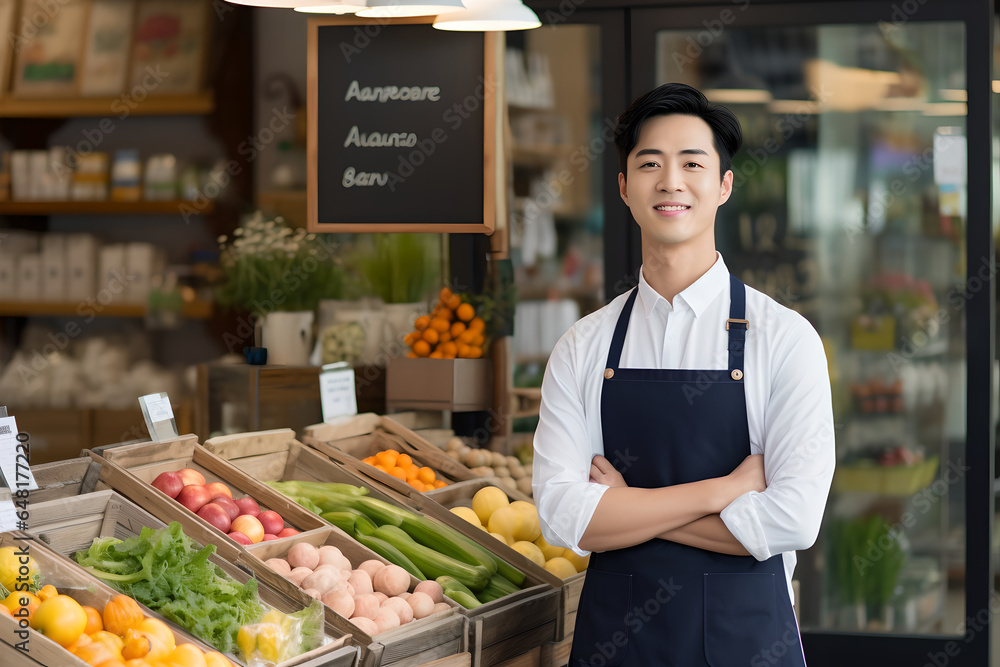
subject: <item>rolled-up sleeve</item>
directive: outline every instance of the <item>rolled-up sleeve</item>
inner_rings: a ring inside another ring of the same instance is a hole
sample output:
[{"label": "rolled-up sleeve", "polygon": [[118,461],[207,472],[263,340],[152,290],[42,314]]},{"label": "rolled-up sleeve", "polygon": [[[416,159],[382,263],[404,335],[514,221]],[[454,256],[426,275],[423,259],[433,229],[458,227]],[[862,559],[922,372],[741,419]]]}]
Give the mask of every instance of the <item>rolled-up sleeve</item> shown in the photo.
[{"label": "rolled-up sleeve", "polygon": [[570,548],[583,557],[590,552],[579,549],[578,545],[607,486],[590,482],[590,465],[594,452],[585,409],[584,388],[576,369],[575,330],[570,328],[554,348],[547,365],[543,381],[539,423],[534,436],[533,493],[544,538],[549,544]]},{"label": "rolled-up sleeve", "polygon": [[721,518],[735,538],[758,560],[763,561],[776,554],[808,548],[814,543],[819,531],[835,467],[835,439],[828,366],[821,339],[807,321],[803,321],[774,351],[772,380],[763,420],[763,451],[767,489],[763,492],[750,492],[737,498],[721,514]]}]

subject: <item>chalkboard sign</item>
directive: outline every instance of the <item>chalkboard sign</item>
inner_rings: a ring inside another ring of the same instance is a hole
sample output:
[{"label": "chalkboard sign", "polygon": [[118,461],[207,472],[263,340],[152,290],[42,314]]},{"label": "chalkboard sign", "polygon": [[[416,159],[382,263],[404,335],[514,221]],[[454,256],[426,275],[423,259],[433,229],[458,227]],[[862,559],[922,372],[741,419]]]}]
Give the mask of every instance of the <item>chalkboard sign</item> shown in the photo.
[{"label": "chalkboard sign", "polygon": [[502,43],[493,33],[440,31],[433,29],[427,19],[362,21],[356,18],[311,18],[308,48],[308,229],[318,232],[493,232],[495,216],[497,167],[496,140],[498,106],[502,100],[502,76],[497,76]]}]

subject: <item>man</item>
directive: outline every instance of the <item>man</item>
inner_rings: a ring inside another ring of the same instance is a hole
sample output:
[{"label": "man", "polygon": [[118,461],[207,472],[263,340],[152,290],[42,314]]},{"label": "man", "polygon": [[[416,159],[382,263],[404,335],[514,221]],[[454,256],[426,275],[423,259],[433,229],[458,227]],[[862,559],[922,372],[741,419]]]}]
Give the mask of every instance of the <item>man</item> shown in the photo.
[{"label": "man", "polygon": [[641,230],[643,262],[637,287],[574,325],[557,344],[546,367],[539,424],[534,441],[534,492],[545,540],[591,557],[579,609],[570,664],[602,666],[805,665],[790,595],[796,550],[810,547],[817,537],[834,468],[835,450],[828,369],[820,337],[803,317],[731,277],[713,242],[716,211],[732,193],[731,159],[743,140],[736,116],[687,85],[666,84],[637,99],[619,118],[615,138],[620,160],[619,192]]}]

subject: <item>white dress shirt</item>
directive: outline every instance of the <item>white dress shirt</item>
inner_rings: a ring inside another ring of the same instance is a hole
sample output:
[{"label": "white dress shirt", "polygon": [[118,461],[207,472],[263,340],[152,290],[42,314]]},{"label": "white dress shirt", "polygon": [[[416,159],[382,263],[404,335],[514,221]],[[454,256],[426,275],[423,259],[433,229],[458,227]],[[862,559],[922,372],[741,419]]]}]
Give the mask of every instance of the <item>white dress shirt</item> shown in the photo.
[{"label": "white dress shirt", "polygon": [[[810,547],[817,537],[835,466],[834,428],[827,361],[819,335],[805,318],[747,285],[745,318],[749,321],[744,357],[744,381],[750,443],[748,454],[763,454],[767,489],[738,496],[720,515],[735,538],[759,561],[782,553],[790,592],[797,550]],[[579,320],[555,345],[544,373],[539,423],[534,438],[533,491],[545,540],[587,555],[578,545],[607,486],[587,481],[593,455],[605,455],[602,433],[601,402],[604,372],[615,326],[628,296],[628,291],[598,311]],[[620,363],[621,368],[698,369],[728,369],[728,334],[724,326],[730,311],[730,274],[720,254],[712,267],[670,303],[651,288],[640,271],[639,292],[632,311]],[[606,455],[614,464],[615,452]]]}]

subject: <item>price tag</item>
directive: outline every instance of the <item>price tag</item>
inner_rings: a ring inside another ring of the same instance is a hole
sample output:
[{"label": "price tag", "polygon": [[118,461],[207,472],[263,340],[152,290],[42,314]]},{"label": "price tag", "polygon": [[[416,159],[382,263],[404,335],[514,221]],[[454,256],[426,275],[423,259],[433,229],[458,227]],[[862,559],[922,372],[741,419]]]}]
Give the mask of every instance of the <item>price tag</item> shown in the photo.
[{"label": "price tag", "polygon": [[156,442],[166,439],[178,437],[177,429],[168,395],[165,391],[160,393],[143,396],[138,399],[140,404],[146,425],[152,441]]},{"label": "price tag", "polygon": [[18,529],[18,521],[14,504],[11,499],[2,499],[0,502],[0,531],[10,531]]},{"label": "price tag", "polygon": [[357,415],[357,406],[354,370],[346,361],[323,365],[319,378],[323,417],[324,421],[330,421],[340,417]]},{"label": "price tag", "polygon": [[174,418],[168,397],[164,394],[155,394],[142,397],[146,402],[147,409],[149,413],[150,419],[154,422],[166,421]]},{"label": "price tag", "polygon": [[937,184],[943,184],[959,186],[967,184],[967,144],[965,136],[955,133],[954,128],[938,128],[933,139],[933,165],[934,179]]},{"label": "price tag", "polygon": [[17,439],[18,431],[14,417],[0,418],[0,469],[6,482],[7,487],[14,493],[18,490],[33,490],[38,488],[30,469],[28,457],[30,444],[26,442],[22,444]]}]

